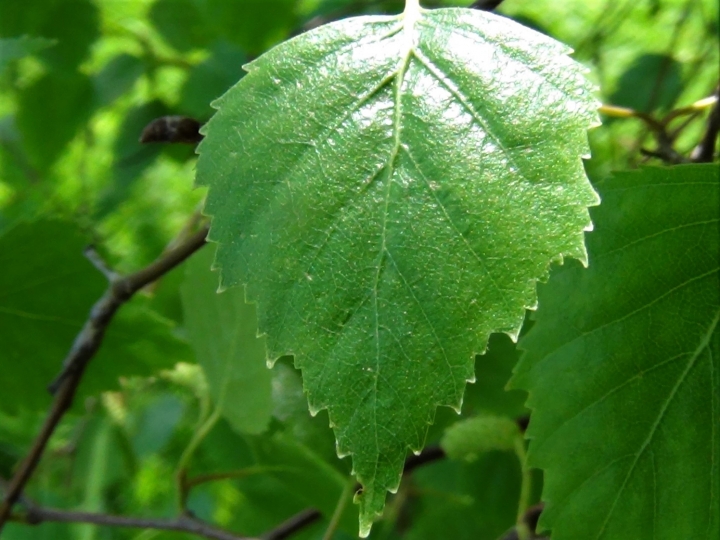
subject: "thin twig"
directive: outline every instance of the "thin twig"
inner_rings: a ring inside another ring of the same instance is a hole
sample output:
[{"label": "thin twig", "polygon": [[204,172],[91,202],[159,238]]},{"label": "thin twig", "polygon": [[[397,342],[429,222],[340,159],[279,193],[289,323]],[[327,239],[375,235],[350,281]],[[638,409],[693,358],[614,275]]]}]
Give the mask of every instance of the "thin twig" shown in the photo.
[{"label": "thin twig", "polygon": [[13,507],[36,468],[49,440],[63,416],[71,406],[78,386],[88,362],[93,358],[102,343],[105,332],[117,310],[138,291],[174,268],[202,247],[206,242],[208,228],[204,227],[185,242],[162,256],[145,268],[126,277],[112,279],[106,291],[93,307],[88,319],[75,340],[63,364],[62,372],[51,387],[55,397],[45,421],[30,450],[17,470],[8,487],[0,509],[0,533]]},{"label": "thin twig", "polygon": [[272,530],[262,536],[262,540],[285,540],[295,533],[316,522],[321,518],[321,514],[318,510],[312,509],[306,509],[288,519]]},{"label": "thin twig", "polygon": [[174,519],[137,518],[94,513],[69,511],[50,508],[30,507],[24,515],[14,515],[10,518],[14,521],[30,525],[37,525],[47,522],[82,523],[104,526],[130,528],[183,532],[193,534],[211,540],[258,540],[239,536],[225,530],[217,528],[197,519],[184,515]]},{"label": "thin twig", "polygon": [[720,84],[715,92],[715,102],[712,110],[709,116],[706,130],[702,140],[694,150],[691,155],[691,161],[700,163],[712,162],[714,158],[716,143],[720,129]]},{"label": "thin twig", "polygon": [[118,274],[108,267],[104,260],[100,256],[96,250],[95,246],[90,246],[86,247],[83,253],[85,256],[91,263],[110,283],[120,278]]},{"label": "thin twig", "polygon": [[[293,516],[271,531],[262,536],[262,540],[283,540],[302,529],[320,519],[321,515],[319,511],[312,509],[306,509]],[[422,466],[445,458],[446,454],[439,446],[431,446],[425,448],[420,454],[411,456],[406,460],[403,473],[408,474],[417,468]],[[355,485],[356,490],[361,486]]]},{"label": "thin twig", "polygon": [[415,469],[426,464],[442,459],[446,457],[444,450],[439,446],[428,446],[420,454],[411,456],[406,460],[403,473],[407,474],[411,472]]},{"label": "thin twig", "polygon": [[[522,520],[523,524],[529,532],[531,540],[550,540],[545,536],[538,535],[537,526],[540,515],[544,508],[544,503],[539,503],[525,510]],[[518,540],[522,537],[517,526],[506,533],[500,540]]]},{"label": "thin twig", "polygon": [[488,11],[492,11],[495,9],[501,4],[503,0],[477,0],[471,4],[468,8]]},{"label": "thin twig", "polygon": [[[677,137],[686,124],[675,130],[670,131],[670,124],[676,119],[686,115],[692,118],[700,112],[714,105],[706,136],[712,135],[713,124],[712,117],[716,114],[718,99],[717,94],[698,101],[688,106],[673,110],[662,118],[658,119],[649,114],[628,108],[609,105],[602,105],[598,111],[606,116],[618,118],[636,118],[644,122],[657,141],[657,149],[651,150],[640,148],[640,153],[646,156],[658,158],[669,164],[687,163],[691,161],[676,150],[674,146]],[[712,140],[712,155],[717,134],[717,129]],[[718,118],[716,127],[720,128],[720,118]],[[693,152],[693,156],[701,151],[697,149]]]},{"label": "thin twig", "polygon": [[186,487],[189,489],[204,483],[243,478],[254,475],[272,472],[281,472],[294,470],[293,468],[281,466],[251,466],[243,469],[205,474],[186,478]]}]

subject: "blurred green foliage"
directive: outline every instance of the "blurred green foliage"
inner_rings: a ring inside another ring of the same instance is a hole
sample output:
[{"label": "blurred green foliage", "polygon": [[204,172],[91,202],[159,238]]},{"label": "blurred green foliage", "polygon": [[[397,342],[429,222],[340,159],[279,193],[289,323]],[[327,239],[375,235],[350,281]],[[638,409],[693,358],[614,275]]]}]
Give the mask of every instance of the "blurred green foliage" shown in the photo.
[{"label": "blurred green foliage", "polygon": [[[210,104],[241,77],[243,63],[306,28],[344,16],[400,11],[403,2],[386,0],[3,0],[0,4],[0,477],[7,479],[37,432],[49,399],[45,391],[92,304],[103,291],[103,279],[82,256],[83,247],[92,242],[114,270],[133,271],[155,259],[192,219],[205,193],[193,188],[195,155],[191,146],[141,145],[137,140],[148,121],[167,114],[187,114],[205,122],[213,112]],[[82,394],[62,424],[26,494],[41,505],[133,515],[171,517],[177,514],[175,468],[214,404],[190,346],[180,300],[181,267],[123,309],[85,380]],[[718,16],[716,0],[506,0],[498,11],[571,45],[597,85],[600,101],[660,114],[711,95],[718,79]],[[323,519],[292,538],[320,538],[349,476],[349,460],[338,460],[326,413],[310,418],[299,378],[289,362],[280,361],[272,372],[273,410],[267,431],[251,435],[235,429],[221,417],[192,455],[190,474],[245,471],[222,481],[199,484],[189,493],[188,506],[198,516],[247,535],[261,534],[309,505],[322,511]],[[372,532],[372,538],[494,538],[513,525],[521,476],[515,456],[492,452],[472,463],[442,462],[418,470],[389,502],[384,521]],[[502,391],[519,354],[503,335],[492,339],[483,378],[469,388],[464,415],[487,412],[513,418],[524,414],[524,393]],[[612,171],[636,166],[643,159],[638,150],[650,135],[644,123],[617,119],[589,133],[593,155],[585,165],[592,181],[600,181]],[[180,540],[188,535],[46,523],[42,527],[8,526],[3,540],[84,539]],[[703,128],[702,118],[688,124],[677,144],[683,152],[693,147]],[[445,428],[461,417],[441,410],[427,442],[436,444]],[[336,539],[353,537],[357,509],[350,504]],[[471,0],[427,0],[424,7],[469,5]]]}]

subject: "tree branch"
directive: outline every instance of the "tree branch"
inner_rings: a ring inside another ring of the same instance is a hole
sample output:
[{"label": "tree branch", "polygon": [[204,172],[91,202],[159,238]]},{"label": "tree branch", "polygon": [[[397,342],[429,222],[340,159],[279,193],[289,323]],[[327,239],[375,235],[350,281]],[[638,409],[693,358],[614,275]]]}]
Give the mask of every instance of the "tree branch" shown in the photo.
[{"label": "tree branch", "polygon": [[[523,516],[523,522],[530,534],[530,540],[549,540],[547,536],[538,535],[537,530],[537,525],[541,514],[544,508],[544,503],[539,503],[527,509]],[[521,538],[517,527],[514,527],[504,535],[500,540],[518,540]]]},{"label": "tree branch", "polygon": [[[675,109],[659,120],[650,114],[624,107],[609,105],[603,105],[599,108],[599,112],[607,116],[618,118],[636,118],[644,122],[655,138],[658,146],[656,150],[639,149],[643,155],[660,159],[669,164],[687,163],[691,161],[700,162],[707,162],[712,161],[715,148],[715,144],[720,126],[720,110],[718,104],[720,100],[720,90],[713,95],[700,100],[688,106]],[[708,126],[703,141],[695,148],[689,160],[674,149],[675,142],[682,129],[696,116],[709,107],[713,107],[708,122]],[[674,120],[683,116],[688,117],[688,122],[684,123],[681,127],[671,131],[669,126]]]},{"label": "tree branch", "polygon": [[720,84],[716,91],[715,96],[716,100],[709,116],[705,133],[702,140],[694,150],[691,155],[692,162],[705,163],[712,162],[714,158],[716,143],[720,129]]},{"label": "tree branch", "polygon": [[262,540],[285,540],[295,533],[316,522],[321,518],[321,514],[318,510],[312,509],[306,509],[291,517],[272,530],[262,536]]},{"label": "tree branch", "polygon": [[200,520],[187,516],[181,516],[175,519],[136,518],[102,514],[70,511],[31,506],[24,515],[15,515],[11,517],[12,520],[30,525],[37,525],[47,522],[82,523],[104,526],[172,531],[190,533],[212,540],[258,540],[239,536],[224,530],[212,526]]},{"label": "tree branch", "polygon": [[78,386],[87,365],[97,352],[103,340],[107,328],[118,309],[138,291],[173,269],[205,244],[209,227],[205,226],[181,244],[167,252],[144,269],[125,277],[111,276],[107,290],[92,308],[88,319],[75,340],[64,362],[62,372],[49,388],[55,397],[45,421],[29,452],[19,467],[9,484],[0,509],[0,533],[8,518],[12,508],[19,498],[24,487],[34,472],[49,440],[63,416],[71,406]]}]

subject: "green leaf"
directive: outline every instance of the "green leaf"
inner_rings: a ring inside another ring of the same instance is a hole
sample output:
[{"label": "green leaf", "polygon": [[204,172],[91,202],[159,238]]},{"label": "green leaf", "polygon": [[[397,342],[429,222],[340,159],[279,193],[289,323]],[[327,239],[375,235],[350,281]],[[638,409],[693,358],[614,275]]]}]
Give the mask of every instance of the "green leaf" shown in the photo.
[{"label": "green leaf", "polygon": [[292,368],[290,362],[283,359],[275,363],[272,372],[273,376],[272,387],[273,417],[283,424],[284,433],[291,435],[294,440],[312,449],[315,454],[347,475],[350,471],[349,463],[337,460],[335,441],[332,431],[328,426],[328,416],[322,412],[314,416],[310,415],[300,375],[296,370]]},{"label": "green leaf", "polygon": [[201,8],[201,3],[196,0],[156,0],[150,9],[149,15],[152,22],[169,45],[180,51],[186,52],[194,48],[206,47],[210,41],[209,32]]},{"label": "green leaf", "polygon": [[445,539],[460,540],[496,540],[515,523],[518,499],[520,495],[521,471],[517,456],[508,452],[493,452],[482,455],[477,461],[471,463],[449,460],[443,460],[413,471],[414,492],[422,494],[406,512],[410,514],[406,519],[409,528],[402,538],[409,540]]},{"label": "green leaf", "polygon": [[598,185],[604,203],[591,214],[597,230],[588,236],[589,270],[574,266],[560,269],[541,290],[536,324],[520,345],[526,351],[513,379],[514,386],[529,390],[531,410],[529,464],[545,470],[544,510],[541,524],[552,529],[552,540],[585,538],[616,540],[693,538],[710,540],[720,537],[720,475],[717,468],[720,461],[720,396],[719,267],[720,176],[717,165],[692,165],[669,168],[650,168],[620,174]]},{"label": "green leaf", "polygon": [[[32,164],[39,169],[44,170],[50,167],[60,155],[63,150],[90,116],[93,103],[93,89],[91,81],[86,75],[74,72],[58,72],[48,73],[20,92],[18,103],[17,126],[22,136],[23,145]],[[62,99],[55,98],[62,95]]]},{"label": "green leaf", "polygon": [[[319,510],[326,518],[330,519],[337,505],[338,500],[350,479],[320,457],[313,448],[298,441],[292,434],[278,432],[268,436],[247,437],[247,440],[253,450],[258,465],[273,467],[277,469],[270,474],[281,482],[286,490],[304,500],[306,505]],[[357,524],[357,508],[350,504],[343,514],[341,525],[349,531]]]},{"label": "green leaf", "polygon": [[218,42],[212,49],[211,56],[191,70],[181,92],[180,111],[203,121],[210,117],[213,111],[209,103],[223,94],[229,88],[243,75],[242,66],[247,60],[245,54],[238,48],[225,42]]},{"label": "green leaf", "polygon": [[503,451],[514,451],[520,434],[518,426],[513,420],[504,417],[489,415],[481,415],[455,423],[446,430],[441,443],[443,449],[451,459],[460,459],[472,462],[476,460],[481,454],[496,450]]},{"label": "green leaf", "polygon": [[110,60],[93,79],[95,98],[98,106],[106,106],[111,104],[118,98],[133,87],[138,78],[143,74],[145,67],[141,59],[135,56],[128,54],[119,54]]},{"label": "green leaf", "polygon": [[0,1],[0,37],[16,37],[24,35],[39,36],[57,41],[55,46],[43,52],[41,56],[51,66],[65,72],[72,70],[85,59],[92,44],[99,36],[99,22],[98,9],[91,0],[34,0],[30,2],[14,1]]},{"label": "green leaf", "polygon": [[512,339],[506,334],[496,334],[491,335],[488,341],[487,350],[483,355],[477,357],[475,361],[476,372],[483,374],[480,378],[466,388],[463,400],[462,412],[464,416],[470,416],[481,413],[489,413],[515,419],[529,413],[524,404],[527,396],[525,392],[517,390],[507,390],[506,386],[511,376],[513,368],[519,360],[520,353]]},{"label": "green leaf", "polygon": [[31,55],[41,50],[51,46],[54,42],[50,40],[43,38],[23,36],[18,38],[0,39],[0,75],[2,75],[6,67],[13,61],[26,56]]},{"label": "green leaf", "polygon": [[585,259],[583,232],[590,224],[587,208],[598,200],[583,173],[580,155],[587,153],[585,129],[596,121],[594,102],[581,67],[568,58],[566,46],[493,14],[461,9],[421,10],[411,1],[405,14],[395,17],[361,17],[327,25],[276,47],[249,65],[249,73],[218,102],[219,111],[207,126],[198,164],[198,183],[211,186],[206,211],[214,217],[210,239],[220,243],[217,262],[222,271],[222,287],[247,284],[247,298],[258,302],[259,331],[267,334],[270,359],[291,353],[302,371],[311,411],[328,408],[340,455],[353,454],[353,469],[361,484],[361,535],[367,535],[373,519],[382,511],[387,491],[397,490],[407,450],[420,451],[438,405],[460,408],[466,381],[473,379],[474,354],[483,352],[490,332],[518,333],[525,309],[536,304],[535,281],[546,276],[549,262],[567,256]]},{"label": "green leaf", "polygon": [[211,397],[223,415],[236,430],[245,433],[259,433],[265,430],[270,419],[272,405],[271,396],[271,372],[266,365],[266,354],[265,339],[257,337],[257,322],[255,306],[245,302],[243,289],[236,289],[217,294],[218,277],[210,269],[214,254],[214,249],[205,249],[193,257],[187,264],[185,281],[181,287],[181,292],[186,327],[198,361],[205,372]]},{"label": "green leaf", "polygon": [[209,24],[213,26],[214,31],[228,40],[238,44],[249,54],[257,55],[285,38],[296,21],[295,8],[297,0],[244,0],[240,2],[229,2],[225,0],[207,0],[206,8]]},{"label": "green leaf", "polygon": [[[0,236],[0,367],[0,409],[10,411],[21,409],[44,409],[51,400],[46,388],[58,373],[75,337],[84,323],[92,306],[106,289],[106,280],[81,254],[88,241],[74,225],[58,221],[41,221],[29,224],[20,224]],[[117,387],[118,376],[147,375],[189,358],[187,347],[173,336],[171,324],[145,307],[139,298],[121,309],[109,328],[102,347],[87,369],[76,404],[82,405],[82,397]]]},{"label": "green leaf", "polygon": [[105,217],[128,199],[135,184],[142,179],[143,172],[156,160],[163,150],[162,145],[154,144],[143,144],[139,143],[139,137],[143,130],[151,121],[171,113],[170,108],[164,103],[158,100],[155,100],[133,108],[126,112],[113,146],[113,154],[114,158],[111,181],[102,192],[99,198],[96,211],[98,218]]},{"label": "green leaf", "polygon": [[672,56],[657,54],[644,54],[636,59],[618,80],[616,91],[610,96],[611,103],[648,113],[654,110],[666,111],[672,107],[683,90],[682,71],[682,65]]}]

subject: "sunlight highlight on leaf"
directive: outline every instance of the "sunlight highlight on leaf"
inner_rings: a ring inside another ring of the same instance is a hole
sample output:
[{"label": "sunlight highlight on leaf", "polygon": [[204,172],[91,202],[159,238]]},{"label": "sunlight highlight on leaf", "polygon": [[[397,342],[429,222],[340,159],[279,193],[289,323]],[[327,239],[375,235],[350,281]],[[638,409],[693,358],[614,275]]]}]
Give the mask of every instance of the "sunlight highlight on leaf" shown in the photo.
[{"label": "sunlight highlight on leaf", "polygon": [[387,492],[397,490],[407,450],[420,451],[437,406],[460,408],[466,382],[473,380],[474,354],[483,352],[490,332],[505,332],[516,338],[526,309],[536,306],[535,282],[546,277],[549,262],[568,256],[586,260],[582,233],[591,226],[586,208],[599,202],[583,172],[580,156],[588,154],[585,130],[596,122],[595,103],[581,66],[569,59],[567,47],[499,16],[466,9],[423,10],[410,1],[404,14],[394,17],[361,17],[334,23],[299,36],[269,51],[248,66],[249,73],[215,104],[220,110],[206,127],[197,170],[198,184],[211,186],[205,212],[214,217],[210,239],[220,244],[217,259],[224,287],[246,284],[248,298],[258,302],[259,331],[266,333],[270,361],[289,353],[302,371],[311,412],[328,409],[339,455],[352,455],[354,472],[364,488],[357,498],[361,506],[361,535],[368,535],[373,519],[381,513]]}]

